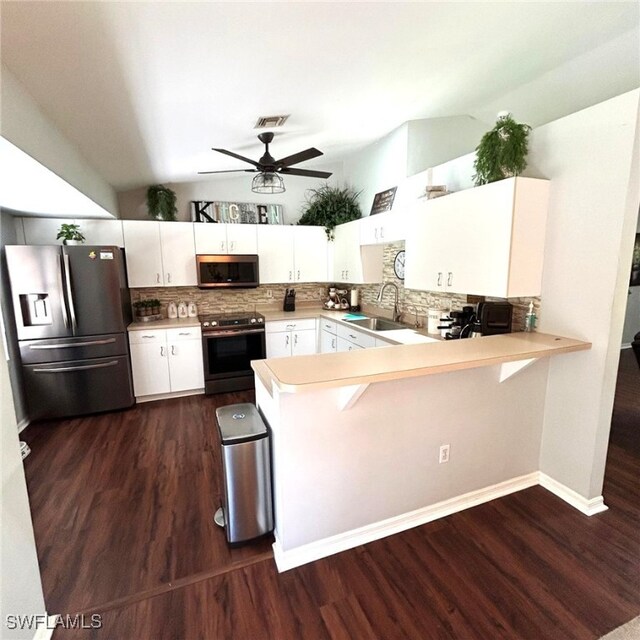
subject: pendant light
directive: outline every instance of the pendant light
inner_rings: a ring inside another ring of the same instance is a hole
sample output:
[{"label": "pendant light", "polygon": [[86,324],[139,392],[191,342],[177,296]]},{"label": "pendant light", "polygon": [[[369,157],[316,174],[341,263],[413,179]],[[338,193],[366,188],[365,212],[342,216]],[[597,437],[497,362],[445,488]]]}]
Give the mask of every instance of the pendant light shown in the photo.
[{"label": "pendant light", "polygon": [[274,173],[265,172],[263,173],[259,173],[253,178],[251,189],[253,193],[268,194],[276,194],[285,192],[285,188],[283,180],[278,174]]}]

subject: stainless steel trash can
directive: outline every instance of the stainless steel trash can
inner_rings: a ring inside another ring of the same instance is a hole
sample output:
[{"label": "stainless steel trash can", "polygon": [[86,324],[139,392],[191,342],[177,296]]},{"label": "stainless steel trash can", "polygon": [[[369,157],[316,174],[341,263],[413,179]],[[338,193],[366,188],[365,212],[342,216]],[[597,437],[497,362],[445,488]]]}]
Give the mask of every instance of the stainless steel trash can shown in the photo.
[{"label": "stainless steel trash can", "polygon": [[273,517],[270,454],[269,432],[255,405],[248,403],[242,403],[217,408],[216,419],[221,439],[224,488],[224,505],[216,514],[216,522],[225,527],[227,541],[231,544],[244,542],[264,535],[274,530]]}]

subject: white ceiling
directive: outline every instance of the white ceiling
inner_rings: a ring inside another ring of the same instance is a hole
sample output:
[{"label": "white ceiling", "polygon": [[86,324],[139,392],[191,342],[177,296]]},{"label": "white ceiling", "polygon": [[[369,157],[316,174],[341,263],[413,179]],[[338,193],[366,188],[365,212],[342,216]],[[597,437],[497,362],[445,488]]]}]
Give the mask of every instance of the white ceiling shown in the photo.
[{"label": "white ceiling", "polygon": [[[230,169],[246,166],[209,150],[216,145],[256,158],[263,152],[252,128],[258,115],[292,114],[271,147],[274,156],[281,157],[313,145],[324,151],[327,161],[336,160],[378,138],[409,119],[467,114],[490,120],[498,109],[513,109],[517,118],[536,125],[638,86],[638,4],[634,2],[495,2],[343,3],[83,2],[2,2],[2,59],[51,119],[96,170],[119,191],[151,183],[194,180],[198,170]],[[303,164],[304,168],[323,168],[321,159]]]}]

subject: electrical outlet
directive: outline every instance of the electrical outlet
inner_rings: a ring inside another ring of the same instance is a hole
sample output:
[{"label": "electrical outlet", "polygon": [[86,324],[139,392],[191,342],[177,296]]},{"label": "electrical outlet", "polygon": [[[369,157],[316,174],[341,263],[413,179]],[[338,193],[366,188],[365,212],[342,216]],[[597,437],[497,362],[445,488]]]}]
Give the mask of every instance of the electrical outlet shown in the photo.
[{"label": "electrical outlet", "polygon": [[273,291],[271,289],[267,289],[266,292],[266,297],[270,299],[273,298]]},{"label": "electrical outlet", "polygon": [[439,462],[440,464],[444,463],[448,463],[450,459],[450,444],[440,445],[439,454]]},{"label": "electrical outlet", "polygon": [[319,291],[319,294],[322,298],[322,296],[326,295],[326,289],[321,287],[320,287],[318,291]]}]

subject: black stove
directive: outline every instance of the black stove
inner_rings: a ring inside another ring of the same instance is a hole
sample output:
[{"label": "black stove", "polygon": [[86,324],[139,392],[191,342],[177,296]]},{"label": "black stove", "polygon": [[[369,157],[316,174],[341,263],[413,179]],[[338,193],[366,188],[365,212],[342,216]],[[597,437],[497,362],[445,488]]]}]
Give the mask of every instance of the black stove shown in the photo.
[{"label": "black stove", "polygon": [[205,386],[205,394],[254,389],[254,376],[250,361],[266,358],[265,331],[265,320],[263,315],[255,312],[231,312],[200,316],[202,328]]},{"label": "black stove", "polygon": [[256,325],[264,325],[264,315],[254,312],[230,312],[226,313],[214,314],[199,317],[203,328],[210,330],[219,330],[231,328],[237,328],[250,327]]}]

